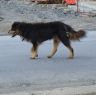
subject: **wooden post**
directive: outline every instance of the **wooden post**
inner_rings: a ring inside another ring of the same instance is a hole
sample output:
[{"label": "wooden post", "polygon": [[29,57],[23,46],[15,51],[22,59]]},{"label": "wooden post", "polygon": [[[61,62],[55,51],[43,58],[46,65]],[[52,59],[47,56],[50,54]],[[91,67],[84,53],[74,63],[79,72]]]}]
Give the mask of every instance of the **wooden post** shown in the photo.
[{"label": "wooden post", "polygon": [[79,13],[79,0],[77,0],[77,13]]}]

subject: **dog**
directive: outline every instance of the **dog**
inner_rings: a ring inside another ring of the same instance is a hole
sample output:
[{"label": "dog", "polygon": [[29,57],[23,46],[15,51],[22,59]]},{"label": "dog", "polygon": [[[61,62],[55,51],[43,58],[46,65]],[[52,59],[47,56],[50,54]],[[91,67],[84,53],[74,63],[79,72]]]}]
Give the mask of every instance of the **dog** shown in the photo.
[{"label": "dog", "polygon": [[52,58],[52,57],[56,52],[60,42],[62,42],[69,50],[70,51],[68,59],[69,58],[74,58],[74,51],[71,45],[70,41],[73,40],[78,40],[83,37],[85,37],[86,33],[84,30],[75,31],[71,26],[59,21],[55,21],[51,22],[45,22],[47,23],[41,22],[35,23],[19,22],[14,22],[11,27],[11,28],[8,33],[14,37],[17,35],[19,35],[22,39],[23,40],[27,40],[27,41],[32,43],[33,45],[31,49],[31,54],[32,54],[31,58],[34,59],[37,57],[38,57],[38,48],[41,43],[48,40],[53,39],[53,45],[52,52],[51,52],[49,56],[48,54],[48,58]]}]

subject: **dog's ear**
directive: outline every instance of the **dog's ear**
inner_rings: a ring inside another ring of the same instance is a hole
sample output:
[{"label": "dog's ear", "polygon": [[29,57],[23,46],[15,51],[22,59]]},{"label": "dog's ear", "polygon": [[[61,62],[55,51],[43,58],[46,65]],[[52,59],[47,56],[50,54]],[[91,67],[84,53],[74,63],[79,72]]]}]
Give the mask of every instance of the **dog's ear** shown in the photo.
[{"label": "dog's ear", "polygon": [[15,22],[12,24],[12,28],[15,28],[16,29],[20,27],[20,22]]},{"label": "dog's ear", "polygon": [[15,22],[12,24],[11,31],[17,31],[15,30],[19,29],[20,25],[20,22]]}]

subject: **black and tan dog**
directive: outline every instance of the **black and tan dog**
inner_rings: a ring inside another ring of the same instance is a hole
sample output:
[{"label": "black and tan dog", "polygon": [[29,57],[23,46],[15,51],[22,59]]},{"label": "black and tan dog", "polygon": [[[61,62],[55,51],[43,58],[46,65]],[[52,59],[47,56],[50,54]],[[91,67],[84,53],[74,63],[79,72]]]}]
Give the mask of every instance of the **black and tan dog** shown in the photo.
[{"label": "black and tan dog", "polygon": [[9,32],[10,35],[11,33],[12,37],[16,37],[14,36],[18,35],[23,38],[22,39],[22,40],[26,40],[32,43],[33,45],[32,50],[31,48],[32,56],[31,55],[32,59],[34,59],[38,56],[37,52],[38,50],[38,46],[43,42],[50,39],[53,39],[53,48],[51,54],[47,57],[50,58],[56,53],[59,43],[61,42],[69,49],[70,53],[69,58],[73,58],[74,56],[74,51],[72,47],[71,48],[70,40],[78,40],[83,37],[84,37],[86,33],[84,33],[86,32],[82,30],[76,31],[70,26],[59,21],[53,21],[55,22],[40,23],[42,22],[38,23],[31,23],[19,22],[15,22],[13,23],[10,31]]}]

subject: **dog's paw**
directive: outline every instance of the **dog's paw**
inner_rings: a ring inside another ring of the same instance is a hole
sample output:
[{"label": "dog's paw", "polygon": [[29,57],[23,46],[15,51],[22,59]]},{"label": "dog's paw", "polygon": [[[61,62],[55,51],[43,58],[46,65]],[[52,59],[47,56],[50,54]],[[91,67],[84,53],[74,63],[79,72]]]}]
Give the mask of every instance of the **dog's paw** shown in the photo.
[{"label": "dog's paw", "polygon": [[47,58],[51,58],[53,57],[49,55],[48,57],[47,55]]},{"label": "dog's paw", "polygon": [[73,56],[69,56],[68,59],[73,59],[74,57]]},{"label": "dog's paw", "polygon": [[30,59],[37,59],[34,57],[30,57]]},{"label": "dog's paw", "polygon": [[35,56],[38,57],[38,54]]}]

